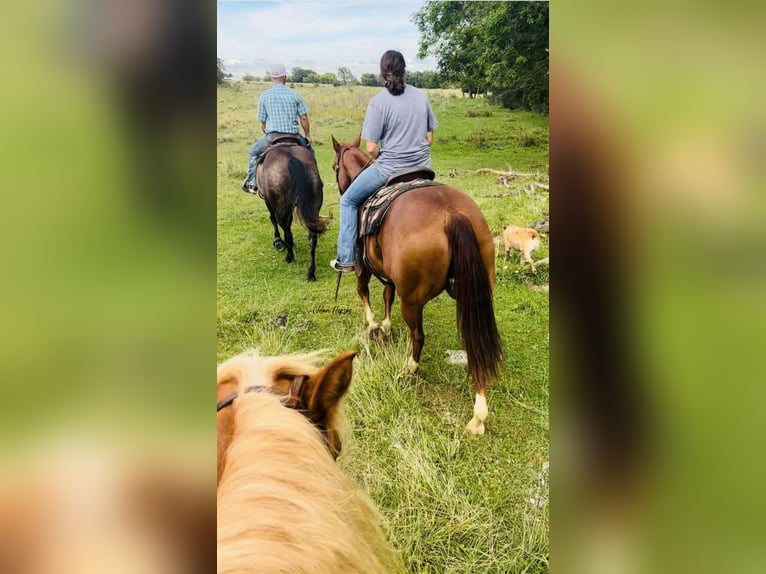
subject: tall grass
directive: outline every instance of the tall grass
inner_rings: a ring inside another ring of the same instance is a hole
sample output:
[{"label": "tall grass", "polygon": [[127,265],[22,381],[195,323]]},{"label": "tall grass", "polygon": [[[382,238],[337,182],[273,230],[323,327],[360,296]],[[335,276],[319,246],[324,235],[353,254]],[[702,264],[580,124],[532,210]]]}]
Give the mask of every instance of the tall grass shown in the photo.
[{"label": "tall grass", "polygon": [[[445,351],[459,349],[454,302],[445,293],[426,306],[424,320],[426,339],[419,375],[406,375],[403,368],[409,353],[408,332],[395,303],[391,336],[379,342],[368,339],[354,280],[344,275],[336,304],[334,300],[335,276],[328,265],[336,250],[337,222],[319,239],[317,251],[317,283],[303,281],[309,253],[305,230],[296,228],[296,263],[287,265],[271,245],[271,227],[263,201],[240,191],[248,148],[260,132],[255,115],[256,99],[267,83],[242,83],[239,92],[227,87],[218,88],[218,360],[253,346],[268,354],[323,349],[336,353],[348,348],[358,349],[354,380],[346,403],[351,431],[338,462],[370,495],[384,515],[390,535],[412,573],[467,573],[546,572],[548,560],[548,508],[530,501],[547,499],[547,487],[539,480],[543,462],[548,460],[548,293],[529,288],[548,281],[547,268],[541,265],[536,272],[518,264],[518,258],[497,261],[496,316],[506,358],[499,380],[486,391],[490,413],[485,437],[465,437],[462,429],[471,416],[473,395],[464,366],[449,363]],[[543,218],[548,208],[547,192],[524,192],[528,180],[513,180],[509,189],[492,176],[475,173],[480,168],[547,173],[547,117],[501,109],[445,91],[429,93],[440,125],[434,134],[433,163],[438,179],[474,196],[494,233],[500,233],[503,223],[525,224]],[[317,86],[296,86],[309,105],[317,158],[325,189],[324,212],[338,213],[338,195],[332,168],[331,135],[348,142],[359,133],[367,103],[378,88]],[[382,314],[382,287],[374,282],[370,288],[374,309]],[[546,240],[533,257],[548,255]],[[287,314],[286,325],[277,325],[276,317]],[[478,136],[484,139],[481,148],[472,143]],[[525,147],[522,140],[531,134],[533,141]]]}]

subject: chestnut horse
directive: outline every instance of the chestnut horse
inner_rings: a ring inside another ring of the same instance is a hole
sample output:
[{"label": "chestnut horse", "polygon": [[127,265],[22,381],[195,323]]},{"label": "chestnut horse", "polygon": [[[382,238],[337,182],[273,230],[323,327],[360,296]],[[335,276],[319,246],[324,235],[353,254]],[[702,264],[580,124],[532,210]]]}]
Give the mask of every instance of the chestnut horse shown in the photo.
[{"label": "chestnut horse", "polygon": [[388,542],[380,526],[380,517],[372,504],[339,469],[334,460],[341,448],[339,427],[343,421],[340,402],[350,385],[354,352],[345,352],[320,369],[315,365],[319,355],[261,357],[254,353],[240,355],[221,364],[217,374],[217,439],[218,443],[217,536],[218,573],[237,573],[312,574],[317,572],[389,574],[402,571],[401,561]]},{"label": "chestnut horse", "polygon": [[[356,254],[357,292],[362,300],[370,332],[374,332],[380,327],[385,334],[391,327],[390,313],[395,294],[399,294],[401,314],[410,331],[412,353],[407,365],[413,373],[417,370],[424,342],[423,311],[425,304],[445,290],[456,300],[458,329],[468,358],[468,369],[473,380],[475,394],[474,415],[465,428],[470,434],[482,435],[488,411],[485,395],[486,384],[497,377],[502,359],[502,349],[494,315],[493,300],[495,246],[488,225],[476,203],[465,193],[445,185],[436,185],[411,190],[398,197],[390,206],[377,236],[358,237]],[[359,146],[361,139],[359,135],[351,144],[342,144],[332,137],[335,156],[333,164],[340,192],[344,193],[352,181],[372,160]],[[369,282],[372,272],[386,279],[383,294],[385,311],[382,328],[376,323],[369,302]],[[362,260],[363,247],[367,249],[367,262]]]},{"label": "chestnut horse", "polygon": [[[310,258],[306,281],[315,281],[315,254],[318,235],[324,232],[327,226],[327,220],[319,215],[323,200],[323,185],[314,157],[306,148],[291,142],[278,143],[275,139],[275,144],[265,151],[263,162],[257,168],[256,176],[259,192],[264,199],[270,214],[270,220],[273,226],[274,247],[279,251],[287,248],[286,263],[294,262],[294,243],[291,228],[294,211],[298,216],[301,222],[307,227],[310,251]],[[284,243],[280,235],[278,225],[282,228],[284,235]]]}]

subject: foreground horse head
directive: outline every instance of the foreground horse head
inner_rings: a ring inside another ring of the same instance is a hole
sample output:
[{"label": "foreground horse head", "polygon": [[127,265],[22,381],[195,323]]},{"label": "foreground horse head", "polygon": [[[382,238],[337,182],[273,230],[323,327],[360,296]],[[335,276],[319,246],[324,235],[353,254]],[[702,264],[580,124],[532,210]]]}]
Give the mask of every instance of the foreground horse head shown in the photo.
[{"label": "foreground horse head", "polygon": [[[323,183],[319,174],[315,159],[307,149],[301,146],[280,143],[273,146],[265,152],[263,162],[258,168],[256,174],[258,186],[269,211],[274,233],[274,247],[280,251],[287,248],[285,260],[288,264],[294,261],[294,243],[291,228],[294,212],[309,232],[310,260],[307,275],[307,281],[315,281],[315,254],[318,235],[326,231],[328,220],[318,214],[323,202]],[[284,233],[284,243],[279,232],[280,226]]]},{"label": "foreground horse head", "polygon": [[[409,370],[417,370],[425,338],[423,328],[423,306],[445,290],[456,300],[459,333],[467,354],[469,371],[473,380],[475,393],[474,416],[465,428],[471,434],[483,435],[488,411],[485,395],[486,384],[497,377],[502,359],[502,348],[494,317],[493,299],[495,246],[488,225],[476,203],[465,193],[445,185],[438,184],[409,190],[392,202],[376,236],[369,235],[357,241],[357,291],[362,301],[371,334],[381,327],[375,321],[369,302],[369,280],[373,272],[384,284],[385,313],[382,328],[384,332],[390,330],[390,310],[396,294],[400,297],[401,313],[410,330],[412,354],[408,361]],[[333,165],[341,195],[370,161],[369,156],[359,148],[360,136],[349,144],[342,144],[332,137],[335,154]]]},{"label": "foreground horse head", "polygon": [[341,450],[339,426],[342,422],[340,402],[350,385],[354,352],[345,352],[322,368],[316,367],[317,355],[285,357],[261,357],[254,354],[240,356],[223,363],[218,370],[218,572],[264,573],[311,573],[316,572],[351,573],[379,573],[400,571],[399,561],[380,528],[380,518],[370,502],[339,469],[333,459]]}]

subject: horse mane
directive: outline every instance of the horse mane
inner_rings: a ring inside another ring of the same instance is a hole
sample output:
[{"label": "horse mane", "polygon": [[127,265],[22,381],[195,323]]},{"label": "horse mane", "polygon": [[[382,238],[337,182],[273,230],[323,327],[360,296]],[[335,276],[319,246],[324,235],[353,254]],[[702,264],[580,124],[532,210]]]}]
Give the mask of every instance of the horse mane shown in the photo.
[{"label": "horse mane", "polygon": [[[217,489],[218,515],[217,533],[218,572],[263,573],[386,573],[401,571],[399,559],[389,544],[380,526],[381,518],[369,499],[342,473],[329,453],[318,430],[300,413],[282,405],[277,395],[253,392],[240,395],[236,402],[233,437],[226,453],[226,463]],[[241,385],[253,384],[252,377],[298,370],[306,373],[318,371],[314,364],[319,354],[265,358],[252,354],[236,358],[221,365],[218,371],[244,373]]]}]

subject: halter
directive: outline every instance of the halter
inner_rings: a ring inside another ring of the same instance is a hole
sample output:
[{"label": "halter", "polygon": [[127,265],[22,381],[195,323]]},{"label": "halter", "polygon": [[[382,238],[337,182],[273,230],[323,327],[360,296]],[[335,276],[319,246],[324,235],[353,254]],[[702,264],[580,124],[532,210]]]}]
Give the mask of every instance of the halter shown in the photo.
[{"label": "halter", "polygon": [[[308,409],[301,397],[302,385],[308,380],[308,376],[294,376],[286,396],[270,387],[259,385],[249,386],[244,389],[243,393],[256,392],[265,392],[286,397],[286,400],[282,403],[285,407],[296,410],[304,415],[308,415]],[[325,445],[336,460],[340,451],[333,453],[327,434],[328,432],[324,425],[318,425],[312,422],[319,431],[322,439]],[[232,404],[235,399],[239,397],[240,392],[234,392],[217,403],[217,412]]]},{"label": "halter", "polygon": [[[303,411],[307,410],[301,396],[302,386],[309,377],[305,376],[295,376],[292,381],[287,395],[284,395],[270,387],[259,385],[250,386],[244,389],[243,393],[256,392],[266,392],[282,396],[288,399],[282,403],[288,408]],[[235,399],[239,396],[240,392],[234,392],[217,403],[217,412],[232,404]]]},{"label": "halter", "polygon": [[[339,175],[340,167],[342,163],[343,155],[346,151],[352,149],[352,146],[342,146],[338,154],[338,161],[333,165],[333,169],[335,172],[336,178],[336,182],[340,192]],[[364,170],[375,162],[374,158],[370,157],[369,159],[361,169],[357,175],[352,178],[349,186]]]}]

